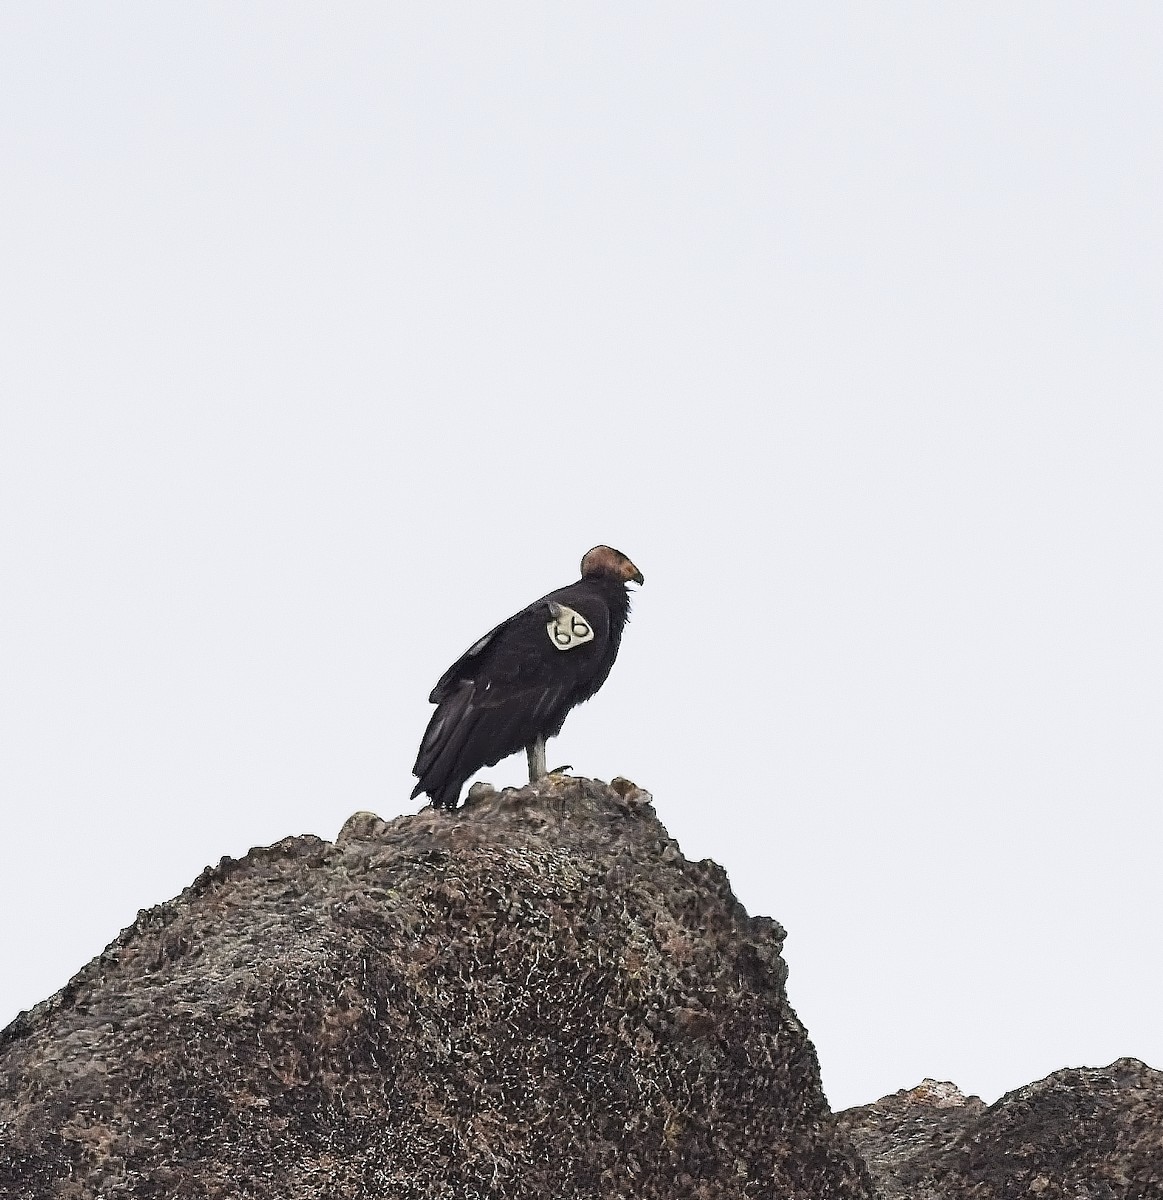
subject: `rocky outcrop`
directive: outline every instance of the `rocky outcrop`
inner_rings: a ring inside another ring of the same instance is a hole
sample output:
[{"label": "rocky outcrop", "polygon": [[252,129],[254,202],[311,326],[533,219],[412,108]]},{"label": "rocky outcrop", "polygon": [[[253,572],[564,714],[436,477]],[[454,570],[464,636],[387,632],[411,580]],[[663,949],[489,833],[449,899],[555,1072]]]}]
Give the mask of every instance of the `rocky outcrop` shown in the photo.
[{"label": "rocky outcrop", "polygon": [[602,1197],[773,1197],[823,1200],[871,1197],[867,1173],[828,1113],[813,1047],[786,998],[782,929],[770,919],[747,917],[718,865],[687,862],[634,785],[552,777],[535,787],[501,794],[478,788],[471,804],[453,814],[428,811],[387,822],[358,813],[333,844],[311,837],[292,838],[206,871],[176,900],[146,912],[61,991],[0,1033],[0,1197],[250,1197],[256,1200]]},{"label": "rocky outcrop", "polygon": [[863,1155],[883,1200],[999,1200],[1022,1197],[1031,1200],[1160,1200],[1163,1196],[1163,1074],[1134,1059],[1120,1059],[1104,1069],[1063,1070],[1005,1095],[993,1105],[962,1095],[954,1085],[926,1079],[920,1086],[841,1113],[837,1118]]},{"label": "rocky outcrop", "polygon": [[535,787],[500,793],[478,786],[464,809],[384,820],[357,813],[334,842],[295,837],[206,871],[178,899],[146,912],[60,992],[0,1032],[0,1200],[243,1198],[254,1200],[448,1200],[561,1198],[851,1200],[885,1200],[1163,1200],[1163,1074],[1127,1058],[1101,1070],[1064,1070],[988,1105],[934,1080],[832,1118],[822,1093],[815,1053],[786,996],[781,927],[743,911],[715,863],[686,861],[637,787],[552,776]]}]

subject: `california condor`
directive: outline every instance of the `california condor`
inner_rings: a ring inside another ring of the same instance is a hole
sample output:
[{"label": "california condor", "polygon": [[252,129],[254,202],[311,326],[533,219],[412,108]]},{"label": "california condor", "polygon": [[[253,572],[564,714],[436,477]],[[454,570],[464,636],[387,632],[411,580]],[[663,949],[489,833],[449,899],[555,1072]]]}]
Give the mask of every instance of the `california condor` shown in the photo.
[{"label": "california condor", "polygon": [[560,732],[569,710],[598,692],[614,664],[630,605],[627,582],[644,583],[643,575],[626,555],[602,544],[588,551],[581,561],[581,579],[539,599],[480,638],[440,678],[428,699],[437,706],[424,735],[413,771],[419,781],[411,796],[427,793],[434,808],[455,809],[463,783],[482,766],[492,765],[525,747],[531,782],[546,774],[545,742]]}]

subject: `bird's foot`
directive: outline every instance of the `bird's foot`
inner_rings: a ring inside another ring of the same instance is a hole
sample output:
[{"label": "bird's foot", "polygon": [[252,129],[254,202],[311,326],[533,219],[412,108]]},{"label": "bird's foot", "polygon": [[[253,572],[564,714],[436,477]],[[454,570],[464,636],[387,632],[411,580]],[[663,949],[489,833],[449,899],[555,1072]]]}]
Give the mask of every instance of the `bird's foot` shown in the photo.
[{"label": "bird's foot", "polygon": [[563,775],[573,770],[571,763],[551,769],[546,773],[549,775]]}]

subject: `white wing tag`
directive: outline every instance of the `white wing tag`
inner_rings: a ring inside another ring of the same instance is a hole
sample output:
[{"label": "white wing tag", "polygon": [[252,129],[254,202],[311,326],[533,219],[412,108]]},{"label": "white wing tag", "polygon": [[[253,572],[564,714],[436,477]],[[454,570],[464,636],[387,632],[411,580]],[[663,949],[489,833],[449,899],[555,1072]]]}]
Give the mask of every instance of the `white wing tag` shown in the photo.
[{"label": "white wing tag", "polygon": [[550,602],[550,611],[554,618],[546,626],[549,637],[554,646],[560,650],[569,650],[594,639],[594,632],[589,622],[576,611],[566,606]]}]

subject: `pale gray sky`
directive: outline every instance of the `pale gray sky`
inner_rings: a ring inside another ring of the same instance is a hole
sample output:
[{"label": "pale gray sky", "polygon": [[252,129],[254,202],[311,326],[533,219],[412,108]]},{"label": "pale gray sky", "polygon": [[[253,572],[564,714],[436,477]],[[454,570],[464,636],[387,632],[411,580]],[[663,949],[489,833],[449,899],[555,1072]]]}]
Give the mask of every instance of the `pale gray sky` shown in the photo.
[{"label": "pale gray sky", "polygon": [[[0,9],[0,388],[0,1024],[59,987],[143,908],[175,895],[209,862],[294,833],[334,834],[351,811],[412,812],[410,770],[435,678],[479,632],[575,574],[582,551],[603,540],[628,552],[647,575],[611,681],[548,751],[586,774],[639,781],[688,856],[723,862],[743,903],[787,925],[790,997],[818,1046],[828,1097],[843,1108],[936,1074],[990,1098],[1056,1068],[1136,1055],[1160,1066],[1163,655],[1163,350],[1163,16],[1157,5],[270,5],[35,4]],[[522,779],[517,758],[486,774],[501,785]]]}]

